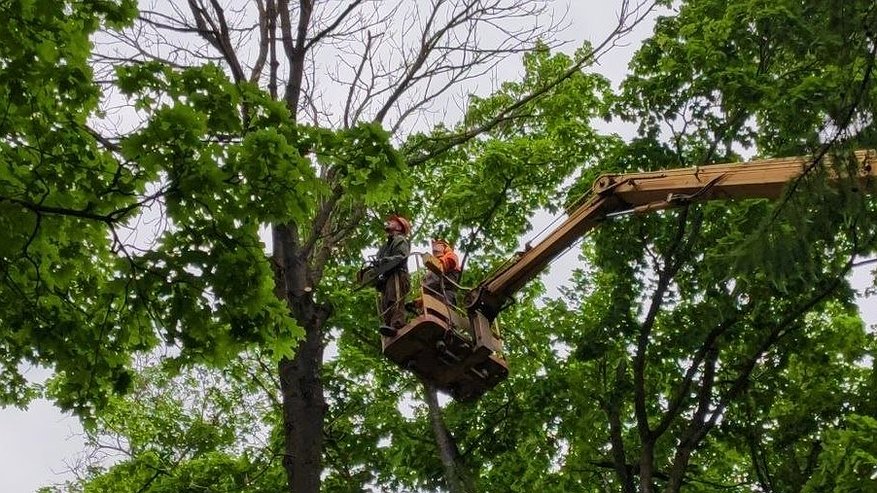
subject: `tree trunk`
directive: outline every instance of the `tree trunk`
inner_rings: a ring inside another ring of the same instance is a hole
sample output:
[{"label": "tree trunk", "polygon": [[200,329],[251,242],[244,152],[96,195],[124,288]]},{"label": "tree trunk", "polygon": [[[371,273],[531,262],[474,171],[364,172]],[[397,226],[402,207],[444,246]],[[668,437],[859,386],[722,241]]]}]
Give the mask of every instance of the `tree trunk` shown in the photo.
[{"label": "tree trunk", "polygon": [[677,451],[671,470],[669,479],[664,490],[665,493],[677,493],[681,490],[687,466],[691,457],[692,450],[683,444]]},{"label": "tree trunk", "polygon": [[654,487],[653,481],[654,473],[654,442],[650,441],[646,441],[642,446],[639,469],[640,479],[640,485],[639,489],[640,493],[654,493]]},{"label": "tree trunk", "polygon": [[465,466],[462,462],[456,442],[444,423],[438,401],[435,387],[428,383],[424,382],[426,401],[429,411],[429,416],[442,463],[447,486],[450,493],[473,493],[475,489],[474,483]]},{"label": "tree trunk", "polygon": [[622,433],[622,425],[620,408],[620,404],[617,399],[613,394],[604,405],[610,429],[610,436],[611,450],[614,468],[621,484],[621,489],[622,493],[635,493],[636,489],[633,475],[627,461]]},{"label": "tree trunk", "polygon": [[322,432],[326,406],[319,371],[323,350],[319,328],[307,328],[307,337],[300,345],[293,360],[283,359],[279,365],[283,404],[285,454],[283,464],[287,474],[289,490],[296,493],[316,493],[320,491],[321,461],[323,441]]},{"label": "tree trunk", "polygon": [[277,267],[276,279],[278,296],[286,300],[295,319],[305,332],[305,339],[298,345],[293,360],[283,359],[279,364],[279,370],[282,396],[284,445],[285,449],[283,463],[287,476],[289,491],[296,493],[319,493],[322,469],[323,428],[326,406],[320,372],[323,355],[322,327],[328,315],[328,310],[314,303],[307,264],[296,255],[294,229],[286,226],[275,226],[272,231],[274,256]]}]

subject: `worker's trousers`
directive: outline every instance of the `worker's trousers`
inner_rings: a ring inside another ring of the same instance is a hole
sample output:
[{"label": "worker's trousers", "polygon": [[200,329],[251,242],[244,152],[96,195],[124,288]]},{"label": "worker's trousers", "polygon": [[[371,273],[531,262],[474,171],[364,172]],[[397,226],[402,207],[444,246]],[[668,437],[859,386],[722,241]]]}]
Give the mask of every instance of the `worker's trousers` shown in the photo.
[{"label": "worker's trousers", "polygon": [[397,271],[390,274],[384,283],[381,295],[381,313],[384,324],[393,328],[398,329],[406,325],[405,309],[404,305],[406,296],[410,290],[410,276],[408,272],[404,271]]}]

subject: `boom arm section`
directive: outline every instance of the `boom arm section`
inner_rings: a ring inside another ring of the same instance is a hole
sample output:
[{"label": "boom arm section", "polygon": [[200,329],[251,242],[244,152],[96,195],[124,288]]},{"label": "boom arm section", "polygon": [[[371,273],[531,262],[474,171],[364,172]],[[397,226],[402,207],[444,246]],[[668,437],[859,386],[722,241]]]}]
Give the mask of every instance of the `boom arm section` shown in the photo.
[{"label": "boom arm section", "polygon": [[[578,239],[605,219],[624,212],[644,213],[701,201],[752,198],[779,198],[788,183],[799,177],[813,165],[813,159],[805,157],[760,160],[744,163],[723,164],[649,172],[602,176],[596,180],[590,198],[573,210],[568,218],[539,243],[519,254],[514,260],[482,282],[466,299],[470,314],[481,313],[489,320],[493,320],[513,294],[541,272],[551,261],[562,253]],[[854,153],[858,164],[856,174],[861,186],[865,187],[877,177],[877,152],[870,150]],[[836,176],[830,169],[829,176]]]}]

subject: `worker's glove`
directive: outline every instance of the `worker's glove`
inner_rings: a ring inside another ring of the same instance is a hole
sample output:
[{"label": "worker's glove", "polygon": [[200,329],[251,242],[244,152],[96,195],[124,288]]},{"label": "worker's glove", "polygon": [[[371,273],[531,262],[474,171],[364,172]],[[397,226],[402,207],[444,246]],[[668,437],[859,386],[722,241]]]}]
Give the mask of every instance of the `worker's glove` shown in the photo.
[{"label": "worker's glove", "polygon": [[391,264],[397,264],[399,261],[398,257],[394,258],[392,257],[388,257],[390,258],[383,258],[379,260],[379,262],[378,266],[382,267]]}]

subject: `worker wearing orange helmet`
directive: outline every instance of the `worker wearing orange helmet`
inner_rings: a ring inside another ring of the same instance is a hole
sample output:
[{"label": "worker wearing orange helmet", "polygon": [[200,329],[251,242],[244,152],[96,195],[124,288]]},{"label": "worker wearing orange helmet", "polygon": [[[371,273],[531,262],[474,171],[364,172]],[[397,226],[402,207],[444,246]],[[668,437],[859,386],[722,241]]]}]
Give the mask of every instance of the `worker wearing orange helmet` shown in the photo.
[{"label": "worker wearing orange helmet", "polygon": [[380,329],[381,334],[388,337],[396,335],[397,331],[405,325],[405,299],[410,289],[410,277],[407,266],[407,259],[410,253],[410,243],[408,237],[411,230],[411,225],[404,217],[393,214],[385,221],[384,228],[387,234],[387,241],[378,251],[375,262],[377,267],[384,272],[378,279],[376,286],[381,293],[381,312],[383,324]]},{"label": "worker wearing orange helmet", "polygon": [[447,303],[452,305],[456,305],[456,293],[461,274],[461,268],[458,256],[454,251],[452,246],[445,239],[435,238],[432,242],[432,255],[438,260],[443,274],[439,275],[429,270],[423,280],[423,287],[434,294],[444,298]]}]

